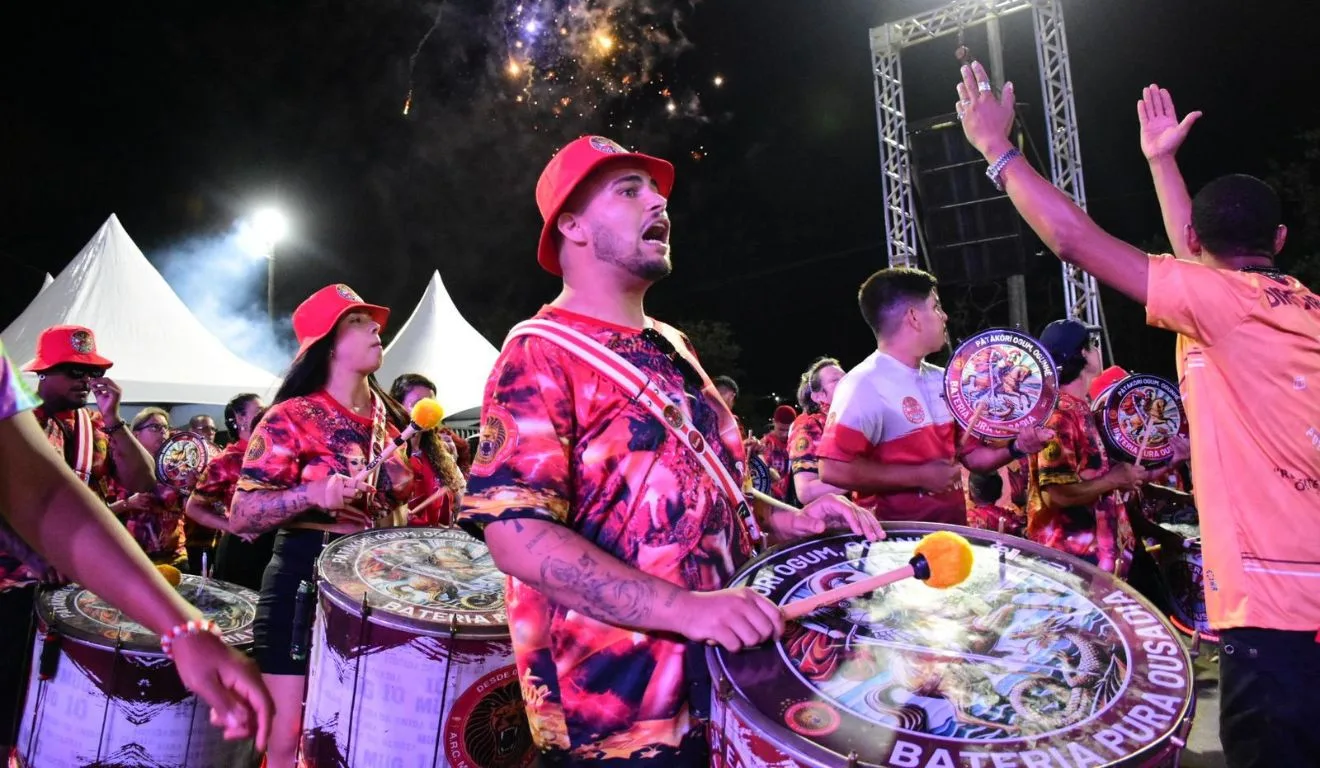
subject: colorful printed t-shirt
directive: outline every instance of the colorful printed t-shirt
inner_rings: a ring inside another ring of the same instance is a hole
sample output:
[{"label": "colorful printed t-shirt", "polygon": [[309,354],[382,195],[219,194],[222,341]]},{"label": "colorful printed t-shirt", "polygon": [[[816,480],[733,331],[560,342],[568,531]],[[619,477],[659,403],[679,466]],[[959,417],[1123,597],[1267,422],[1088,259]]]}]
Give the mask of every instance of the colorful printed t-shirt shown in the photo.
[{"label": "colorful printed t-shirt", "polygon": [[[355,414],[323,391],[308,396],[292,398],[269,408],[250,439],[236,487],[239,491],[283,490],[321,479],[335,473],[351,476],[367,466],[372,444],[373,420],[370,415],[362,416]],[[374,484],[376,491],[368,501],[369,511],[379,517],[389,513],[409,499],[413,478],[406,455],[401,448],[383,461]],[[313,511],[294,521],[328,522],[323,512]],[[392,425],[387,427],[386,447],[399,432]]]},{"label": "colorful printed t-shirt", "polygon": [[1026,528],[1026,520],[1024,515],[1015,510],[1002,507],[992,503],[979,505],[971,507],[968,512],[968,526],[976,528],[998,532],[1002,523],[1003,527],[1002,532],[1013,536],[1023,536]]},{"label": "colorful printed t-shirt", "polygon": [[777,498],[785,499],[789,480],[789,470],[790,466],[788,437],[780,438],[773,430],[762,438],[763,458],[768,468],[772,469],[779,475],[779,479],[772,487],[772,495]]},{"label": "colorful printed t-shirt", "polygon": [[[167,561],[184,552],[184,506],[186,499],[180,491],[166,484],[157,484],[154,490],[143,495],[150,505],[144,510],[126,509],[120,516],[130,534],[146,554],[157,560]],[[121,490],[116,493],[121,501],[130,498],[137,494],[126,494]]]},{"label": "colorful printed t-shirt", "polygon": [[[88,485],[104,502],[109,503],[116,499],[118,492],[113,479],[114,475],[113,461],[109,451],[109,436],[105,431],[104,419],[101,412],[89,409],[88,413],[93,431],[92,446],[92,461]],[[76,449],[76,413],[71,410],[51,415],[43,405],[34,411],[39,424],[44,430],[51,445],[64,459],[67,464],[72,468]]]},{"label": "colorful printed t-shirt", "polygon": [[824,433],[827,412],[800,414],[790,428],[789,448],[790,472],[794,474],[801,472],[819,473],[818,447]]},{"label": "colorful printed t-shirt", "polygon": [[[818,457],[843,462],[864,459],[890,465],[918,465],[934,461],[955,461],[955,429],[951,413],[943,398],[943,369],[923,361],[916,370],[878,350],[844,376],[836,387]],[[963,494],[956,490],[934,494],[914,488],[887,493],[858,495],[858,503],[874,510],[880,519],[922,521],[966,525],[966,510]]]},{"label": "colorful printed t-shirt", "polygon": [[[488,380],[482,411],[483,427],[460,520],[477,534],[492,523],[531,518],[564,525],[632,567],[691,591],[721,589],[751,551],[735,505],[701,466],[691,448],[596,369],[546,339],[523,336],[507,342]],[[650,635],[600,622],[556,604],[554,598],[510,577],[507,587],[509,624],[529,722],[537,745],[581,761],[614,759],[608,765],[706,765],[705,736],[689,709],[689,687],[705,678],[704,649],[673,635]],[[713,451],[741,484],[744,455],[734,419],[707,380],[703,391],[687,390],[677,367],[637,331],[557,309],[544,308],[537,317],[557,321],[600,342],[652,377],[674,406],[684,411],[701,435],[703,450]],[[655,324],[669,338],[679,338],[676,330]]]},{"label": "colorful printed t-shirt", "polygon": [[[35,552],[12,528],[5,519],[0,518],[0,591],[37,583],[39,574],[45,570],[46,564]],[[8,420],[20,413],[36,408],[40,401],[28,388],[3,351],[4,346],[0,343],[0,420]]]},{"label": "colorful printed t-shirt", "polygon": [[1136,542],[1119,492],[1107,493],[1089,506],[1060,507],[1049,504],[1044,494],[1051,486],[1077,483],[1095,479],[1107,473],[1111,465],[1087,402],[1068,392],[1060,392],[1058,407],[1043,426],[1054,431],[1055,435],[1033,459],[1034,468],[1029,493],[1027,537],[1041,544],[1094,562],[1112,562],[1120,575],[1126,574]]},{"label": "colorful printed t-shirt", "polygon": [[1154,257],[1149,260],[1147,323],[1185,335],[1179,377],[1190,430],[1193,490],[1201,526],[1207,613],[1213,628],[1253,627],[1313,631],[1320,629],[1320,298],[1291,277],[1222,270],[1169,257]]},{"label": "colorful printed t-shirt", "polygon": [[229,444],[217,455],[211,458],[193,489],[193,495],[212,506],[217,514],[226,516],[241,472],[244,457],[249,443],[245,440]]},{"label": "colorful printed t-shirt", "polygon": [[409,501],[408,527],[425,527],[449,524],[452,510],[452,497],[447,492],[438,498],[432,499],[435,493],[443,487],[438,475],[425,455],[420,452],[410,454],[410,465],[415,477],[412,496]]}]

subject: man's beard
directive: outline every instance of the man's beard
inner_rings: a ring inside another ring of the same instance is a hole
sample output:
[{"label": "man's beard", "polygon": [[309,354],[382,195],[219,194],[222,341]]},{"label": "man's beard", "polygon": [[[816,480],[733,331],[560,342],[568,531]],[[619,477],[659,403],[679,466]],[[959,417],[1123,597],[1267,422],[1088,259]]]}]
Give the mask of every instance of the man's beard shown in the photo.
[{"label": "man's beard", "polygon": [[653,283],[672,274],[672,264],[668,258],[651,259],[647,257],[639,246],[627,254],[627,247],[609,231],[604,229],[592,229],[592,241],[595,257],[599,260],[619,267],[638,279]]}]

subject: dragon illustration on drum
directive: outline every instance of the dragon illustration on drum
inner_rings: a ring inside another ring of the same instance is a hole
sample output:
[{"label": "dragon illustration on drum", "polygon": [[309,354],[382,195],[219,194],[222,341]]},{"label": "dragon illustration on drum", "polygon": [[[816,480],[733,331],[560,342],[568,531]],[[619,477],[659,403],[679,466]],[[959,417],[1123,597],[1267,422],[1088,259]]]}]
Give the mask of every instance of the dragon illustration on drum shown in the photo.
[{"label": "dragon illustration on drum", "polygon": [[503,600],[504,575],[496,569],[487,548],[475,540],[468,542],[423,539],[381,542],[362,552],[355,563],[358,583],[365,585],[391,598],[415,605],[440,605],[450,610],[487,611],[500,608]]},{"label": "dragon illustration on drum", "polygon": [[[997,574],[986,570],[954,590],[937,592],[913,582],[896,585],[877,595],[852,599],[819,610],[792,626],[781,642],[785,659],[813,689],[864,719],[898,729],[968,740],[990,740],[1036,736],[1061,729],[1089,718],[1120,694],[1129,664],[1116,628],[1094,605],[1057,583],[1033,573],[1019,571],[1011,583],[1001,583]],[[857,561],[812,575],[789,595],[791,601],[865,576]]]},{"label": "dragon illustration on drum", "polygon": [[963,368],[959,384],[967,401],[976,410],[983,410],[985,416],[996,421],[1010,422],[1028,415],[1041,398],[1043,387],[1043,377],[1039,363],[1023,350],[990,345],[971,354]]}]

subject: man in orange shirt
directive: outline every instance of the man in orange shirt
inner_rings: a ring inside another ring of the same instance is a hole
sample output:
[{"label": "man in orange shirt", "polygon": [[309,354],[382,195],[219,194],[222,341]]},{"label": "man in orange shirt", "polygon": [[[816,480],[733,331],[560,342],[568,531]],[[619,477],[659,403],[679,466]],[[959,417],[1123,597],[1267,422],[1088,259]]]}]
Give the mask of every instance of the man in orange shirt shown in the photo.
[{"label": "man in orange shirt", "polygon": [[1273,266],[1286,234],[1278,198],[1266,184],[1248,176],[1221,176],[1175,210],[1170,204],[1172,154],[1195,117],[1178,122],[1167,94],[1152,85],[1140,105],[1145,150],[1169,148],[1165,159],[1151,159],[1167,220],[1187,212],[1186,225],[1175,231],[1194,261],[1149,255],[1108,235],[1066,196],[1035,172],[1006,137],[1014,118],[1012,84],[997,97],[980,63],[964,68],[957,109],[970,143],[987,158],[991,180],[1006,191],[1018,211],[1051,251],[1146,307],[1148,324],[1175,331],[1192,342],[1179,362],[1180,383],[1190,427],[1194,493],[1201,520],[1207,614],[1222,637],[1220,737],[1231,767],[1314,765],[1320,741],[1313,717],[1320,708],[1320,466],[1320,376],[1320,298]]}]

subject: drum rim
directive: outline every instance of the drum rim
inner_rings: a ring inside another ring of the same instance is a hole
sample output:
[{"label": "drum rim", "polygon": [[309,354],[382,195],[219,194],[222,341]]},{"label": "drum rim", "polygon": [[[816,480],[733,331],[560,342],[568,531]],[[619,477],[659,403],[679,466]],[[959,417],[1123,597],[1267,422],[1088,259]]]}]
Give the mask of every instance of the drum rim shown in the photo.
[{"label": "drum rim", "polygon": [[[54,614],[51,595],[71,589],[88,592],[103,600],[100,595],[77,582],[59,586],[41,586],[35,598],[36,614],[43,627],[57,632],[62,641],[132,655],[160,658],[166,656],[159,648],[159,636],[151,632],[147,641],[115,641],[71,624]],[[241,630],[231,630],[226,636],[242,630],[246,635],[242,642],[225,644],[239,651],[249,649],[254,643],[254,631],[259,594],[252,590],[230,582],[188,574],[181,574],[184,582],[202,581],[223,587],[224,591],[239,595],[253,607],[253,620]]]},{"label": "drum rim", "polygon": [[[1155,739],[1111,765],[1122,765],[1168,748],[1186,719],[1194,713],[1196,692],[1194,666],[1189,651],[1179,638],[1181,633],[1170,623],[1169,617],[1124,581],[1072,555],[1022,538],[987,530],[954,525],[909,521],[880,521],[887,537],[948,530],[972,538],[986,538],[1050,559],[1061,560],[1090,574],[1104,576],[1166,626],[1178,649],[1178,658],[1184,662],[1187,671],[1189,695],[1176,714],[1171,716],[1171,725]],[[754,719],[762,734],[773,737],[776,748],[789,754],[791,743],[794,751],[801,752],[803,745],[836,761],[841,755],[814,742],[761,712],[739,688],[725,665],[726,653],[720,646],[706,648],[706,661],[713,682],[724,679],[731,690],[722,706],[737,709],[749,722]],[[731,587],[769,559],[792,548],[817,545],[831,540],[866,541],[862,536],[850,533],[828,533],[775,545],[748,561],[734,573],[729,582]],[[712,684],[712,696],[718,696],[719,686]],[[954,744],[964,742],[933,737]],[[890,733],[899,733],[900,729],[890,729]]]},{"label": "drum rim", "polygon": [[[511,638],[507,616],[507,594],[506,590],[504,608],[505,622],[500,624],[463,624],[452,619],[461,612],[447,611],[451,619],[448,623],[406,617],[376,606],[371,606],[371,612],[366,621],[386,628],[410,632],[421,636],[479,640],[498,640]],[[443,538],[437,534],[426,535],[422,532],[456,533],[486,545],[458,528],[417,527],[419,528],[404,528],[372,529],[338,537],[323,548],[316,561],[315,572],[318,595],[330,601],[338,608],[359,619],[363,618],[362,601],[352,598],[336,584],[326,578],[326,564],[330,555],[346,542],[351,542],[387,532],[410,532],[421,534],[418,538]]]},{"label": "drum rim", "polygon": [[[1049,351],[1039,340],[1024,331],[1010,327],[992,327],[969,335],[954,347],[949,357],[949,367],[945,369],[945,374],[942,388],[945,401],[949,400],[954,383],[951,379],[952,365],[964,348],[980,337],[992,334],[1010,334],[1025,339],[1035,345],[1049,363],[1048,378],[1053,381],[1052,393],[1049,398],[1050,405],[1043,418],[1036,423],[1043,425],[1058,408],[1060,386],[1058,382],[1058,365]],[[970,434],[987,441],[1008,441],[1012,435],[988,435],[979,424],[977,429],[970,430]],[[949,411],[955,422],[964,429],[968,426],[951,405]],[[1040,400],[1035,407],[1040,408]],[[958,371],[960,377],[962,369]]]}]

